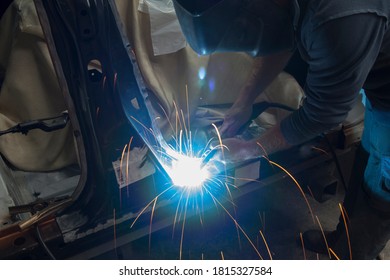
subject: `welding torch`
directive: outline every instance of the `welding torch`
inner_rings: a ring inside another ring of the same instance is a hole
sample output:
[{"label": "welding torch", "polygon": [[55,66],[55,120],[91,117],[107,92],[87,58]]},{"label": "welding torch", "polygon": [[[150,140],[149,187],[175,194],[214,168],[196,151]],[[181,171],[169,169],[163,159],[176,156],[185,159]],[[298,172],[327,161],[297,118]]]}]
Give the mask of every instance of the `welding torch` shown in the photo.
[{"label": "welding torch", "polygon": [[[264,101],[254,104],[252,109],[252,113],[248,121],[241,127],[237,133],[238,135],[243,133],[243,132],[249,125],[249,124],[261,114],[265,111],[270,108],[279,108],[288,111],[294,111],[295,109],[286,105],[278,103]],[[219,149],[221,149],[224,147],[218,146],[213,148],[212,148],[208,154],[202,159],[201,168],[202,168],[215,156]],[[214,124],[218,126],[222,125],[223,121],[224,120],[221,120],[214,123]],[[229,104],[223,104],[219,106],[221,106],[225,107],[226,106],[232,106]]]}]

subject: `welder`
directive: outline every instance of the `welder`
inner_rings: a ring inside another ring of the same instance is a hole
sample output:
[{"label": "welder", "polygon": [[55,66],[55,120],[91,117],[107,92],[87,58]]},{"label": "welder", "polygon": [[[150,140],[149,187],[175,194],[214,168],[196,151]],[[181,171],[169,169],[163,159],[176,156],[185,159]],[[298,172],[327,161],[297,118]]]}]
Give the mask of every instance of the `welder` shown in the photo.
[{"label": "welder", "polygon": [[[390,17],[390,1],[383,0],[211,0],[174,0],[175,9],[184,34],[190,46],[201,55],[216,52],[246,52],[255,57],[255,64],[247,81],[233,105],[227,113],[220,129],[225,139],[224,144],[229,147],[229,161],[239,161],[286,149],[309,140],[337,126],[344,120],[362,92],[366,95],[364,129],[360,148],[357,152],[353,172],[364,173],[359,180],[359,173],[353,173],[343,204],[348,217],[347,229],[341,218],[336,230],[325,232],[327,243],[340,259],[374,259],[385,246],[390,236],[390,32],[388,28]],[[251,141],[243,141],[233,137],[250,116],[254,100],[284,68],[295,51],[299,52],[301,57],[309,64],[305,86],[305,99],[301,107],[258,138]],[[328,252],[322,233],[316,230],[304,232],[303,238],[306,248],[322,253]]]}]

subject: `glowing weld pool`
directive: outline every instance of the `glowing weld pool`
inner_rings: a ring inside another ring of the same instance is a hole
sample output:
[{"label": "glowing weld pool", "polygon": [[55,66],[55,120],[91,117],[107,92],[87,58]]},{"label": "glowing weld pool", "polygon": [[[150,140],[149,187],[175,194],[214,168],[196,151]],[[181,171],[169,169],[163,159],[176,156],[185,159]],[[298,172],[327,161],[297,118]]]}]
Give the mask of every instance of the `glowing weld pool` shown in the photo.
[{"label": "glowing weld pool", "polygon": [[182,187],[197,188],[201,188],[207,179],[209,179],[211,175],[207,167],[202,167],[202,158],[188,156],[188,155],[181,154],[173,150],[168,150],[170,151],[166,151],[168,155],[172,157],[171,164],[165,164],[166,170],[172,181],[175,186]]}]

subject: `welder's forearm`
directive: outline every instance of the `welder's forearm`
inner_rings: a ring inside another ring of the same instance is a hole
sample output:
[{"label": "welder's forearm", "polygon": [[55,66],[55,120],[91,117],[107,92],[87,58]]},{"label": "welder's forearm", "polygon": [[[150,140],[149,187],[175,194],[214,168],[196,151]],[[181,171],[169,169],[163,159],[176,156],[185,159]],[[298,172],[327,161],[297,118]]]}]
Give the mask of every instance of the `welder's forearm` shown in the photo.
[{"label": "welder's forearm", "polygon": [[267,156],[270,154],[280,151],[285,150],[293,146],[287,142],[281,131],[279,123],[273,127],[269,129],[263,134],[258,138],[256,140],[258,147],[258,152],[260,156]]},{"label": "welder's forearm", "polygon": [[245,106],[252,105],[256,99],[272,82],[276,77],[284,68],[291,57],[292,53],[290,51],[286,51],[280,53],[264,57],[259,57],[255,58],[251,73],[248,78],[235,103],[237,105]]}]

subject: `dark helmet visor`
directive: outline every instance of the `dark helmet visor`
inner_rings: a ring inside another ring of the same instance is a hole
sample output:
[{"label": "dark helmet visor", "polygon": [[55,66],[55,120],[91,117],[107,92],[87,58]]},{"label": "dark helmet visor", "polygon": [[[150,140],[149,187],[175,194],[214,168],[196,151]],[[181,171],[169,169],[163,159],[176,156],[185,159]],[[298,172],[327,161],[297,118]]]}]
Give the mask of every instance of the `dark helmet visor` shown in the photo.
[{"label": "dark helmet visor", "polygon": [[203,0],[199,1],[191,0],[174,0],[174,7],[183,32],[190,46],[199,54],[209,54],[215,52],[247,52],[255,56],[265,55],[285,49],[292,49],[294,44],[294,34],[291,19],[289,13],[278,6],[271,0],[213,0],[209,1]]}]

